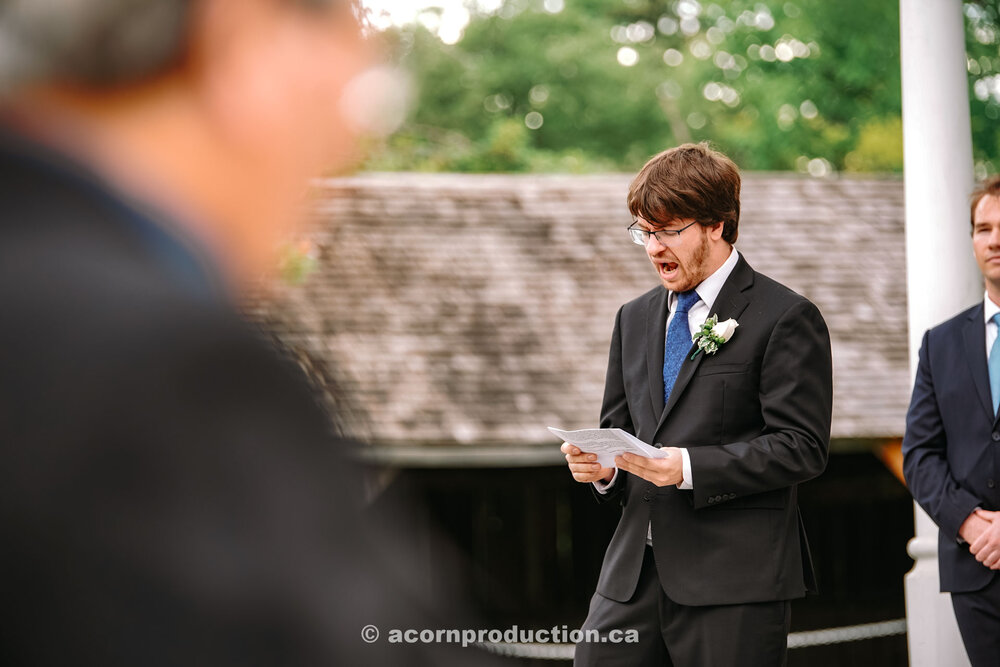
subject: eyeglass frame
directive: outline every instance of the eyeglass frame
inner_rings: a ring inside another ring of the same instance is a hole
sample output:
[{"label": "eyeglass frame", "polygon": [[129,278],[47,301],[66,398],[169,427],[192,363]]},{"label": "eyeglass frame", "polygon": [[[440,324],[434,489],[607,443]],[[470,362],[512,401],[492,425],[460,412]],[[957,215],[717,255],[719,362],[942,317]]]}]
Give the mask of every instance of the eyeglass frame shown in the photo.
[{"label": "eyeglass frame", "polygon": [[[682,232],[695,224],[699,224],[699,220],[695,220],[681,228],[674,230],[670,229],[648,230],[641,227],[636,227],[639,223],[639,219],[634,219],[631,225],[627,228],[630,238],[634,244],[644,246],[647,244],[650,236],[654,236],[661,245],[666,245],[671,240],[679,237]],[[633,232],[639,232],[644,235],[644,241],[640,243]],[[668,241],[664,241],[658,234],[665,234]]]}]

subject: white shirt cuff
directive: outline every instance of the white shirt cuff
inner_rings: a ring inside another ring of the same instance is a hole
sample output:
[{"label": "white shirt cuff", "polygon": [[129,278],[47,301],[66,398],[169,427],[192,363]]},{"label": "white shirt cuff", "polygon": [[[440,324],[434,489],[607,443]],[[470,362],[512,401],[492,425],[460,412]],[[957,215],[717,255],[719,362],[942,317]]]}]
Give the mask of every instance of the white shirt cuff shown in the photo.
[{"label": "white shirt cuff", "polygon": [[[957,535],[956,542],[960,545],[965,545],[969,544],[961,535]],[[977,506],[977,507],[973,509],[972,513],[974,513],[978,510],[982,509],[981,506]],[[971,512],[970,515],[971,517]]]},{"label": "white shirt cuff", "polygon": [[689,490],[693,489],[693,481],[691,465],[689,454],[687,448],[680,448],[680,451],[682,459],[682,479],[681,483],[677,485],[680,490]]},{"label": "white shirt cuff", "polygon": [[593,482],[594,485],[597,491],[602,494],[606,494],[609,490],[615,483],[618,477],[619,473],[619,469],[615,467],[613,476],[610,481],[606,483],[602,481],[597,481]]}]

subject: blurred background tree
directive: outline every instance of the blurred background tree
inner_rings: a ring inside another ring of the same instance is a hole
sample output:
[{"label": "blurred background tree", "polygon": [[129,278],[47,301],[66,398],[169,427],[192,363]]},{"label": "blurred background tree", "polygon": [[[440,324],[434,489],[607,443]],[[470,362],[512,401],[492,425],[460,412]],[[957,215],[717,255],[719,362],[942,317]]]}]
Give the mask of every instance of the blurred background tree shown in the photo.
[{"label": "blurred background tree", "polygon": [[971,93],[970,97],[973,144],[977,177],[982,178],[997,171],[1000,166],[1000,127],[996,121],[1000,116],[1000,52],[997,47],[1000,42],[1000,10],[995,2],[965,2],[967,67]]},{"label": "blurred background tree", "polygon": [[[748,170],[795,170],[821,176],[837,171],[898,172],[902,167],[898,0],[736,0],[705,3],[695,0],[469,0],[463,27],[447,21],[446,7],[427,6],[411,22],[384,30],[395,59],[412,73],[417,89],[413,112],[401,129],[374,147],[365,168],[372,170],[543,172],[633,171],[654,153],[681,142],[710,140]],[[1000,163],[1000,135],[994,122],[1000,114],[1000,14],[995,4],[969,1],[966,5],[970,91],[977,172],[984,174]]]}]

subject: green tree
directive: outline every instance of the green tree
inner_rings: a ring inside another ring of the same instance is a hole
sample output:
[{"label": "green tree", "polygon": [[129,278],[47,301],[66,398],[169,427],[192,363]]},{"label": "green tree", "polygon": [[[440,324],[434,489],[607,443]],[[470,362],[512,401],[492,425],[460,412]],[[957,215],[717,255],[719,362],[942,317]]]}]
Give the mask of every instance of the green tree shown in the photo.
[{"label": "green tree", "polygon": [[967,68],[970,84],[970,107],[974,154],[977,176],[983,177],[990,173],[995,173],[1000,164],[1000,131],[997,121],[1000,116],[1000,52],[997,47],[1000,42],[1000,10],[994,2],[966,2],[964,6],[966,19]]},{"label": "green tree", "polygon": [[[735,0],[706,3],[696,0],[505,0],[494,13],[474,13],[460,41],[448,46],[419,23],[386,33],[398,59],[412,71],[420,95],[405,127],[374,150],[368,168],[475,171],[561,171],[634,170],[652,154],[683,141],[710,140],[748,169],[808,171],[819,175],[833,171],[900,171],[902,167],[898,0]],[[1000,117],[1000,9],[988,2],[966,2],[968,63],[975,152],[980,173],[1000,165],[1000,132],[995,121]]]}]

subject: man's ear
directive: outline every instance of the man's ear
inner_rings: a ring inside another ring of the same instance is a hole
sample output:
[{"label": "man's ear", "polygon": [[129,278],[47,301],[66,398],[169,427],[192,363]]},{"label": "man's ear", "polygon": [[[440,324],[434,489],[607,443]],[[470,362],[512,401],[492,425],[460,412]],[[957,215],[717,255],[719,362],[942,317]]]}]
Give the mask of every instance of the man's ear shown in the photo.
[{"label": "man's ear", "polygon": [[723,235],[724,229],[724,222],[717,222],[709,228],[709,234],[711,239],[715,241],[721,240]]}]

